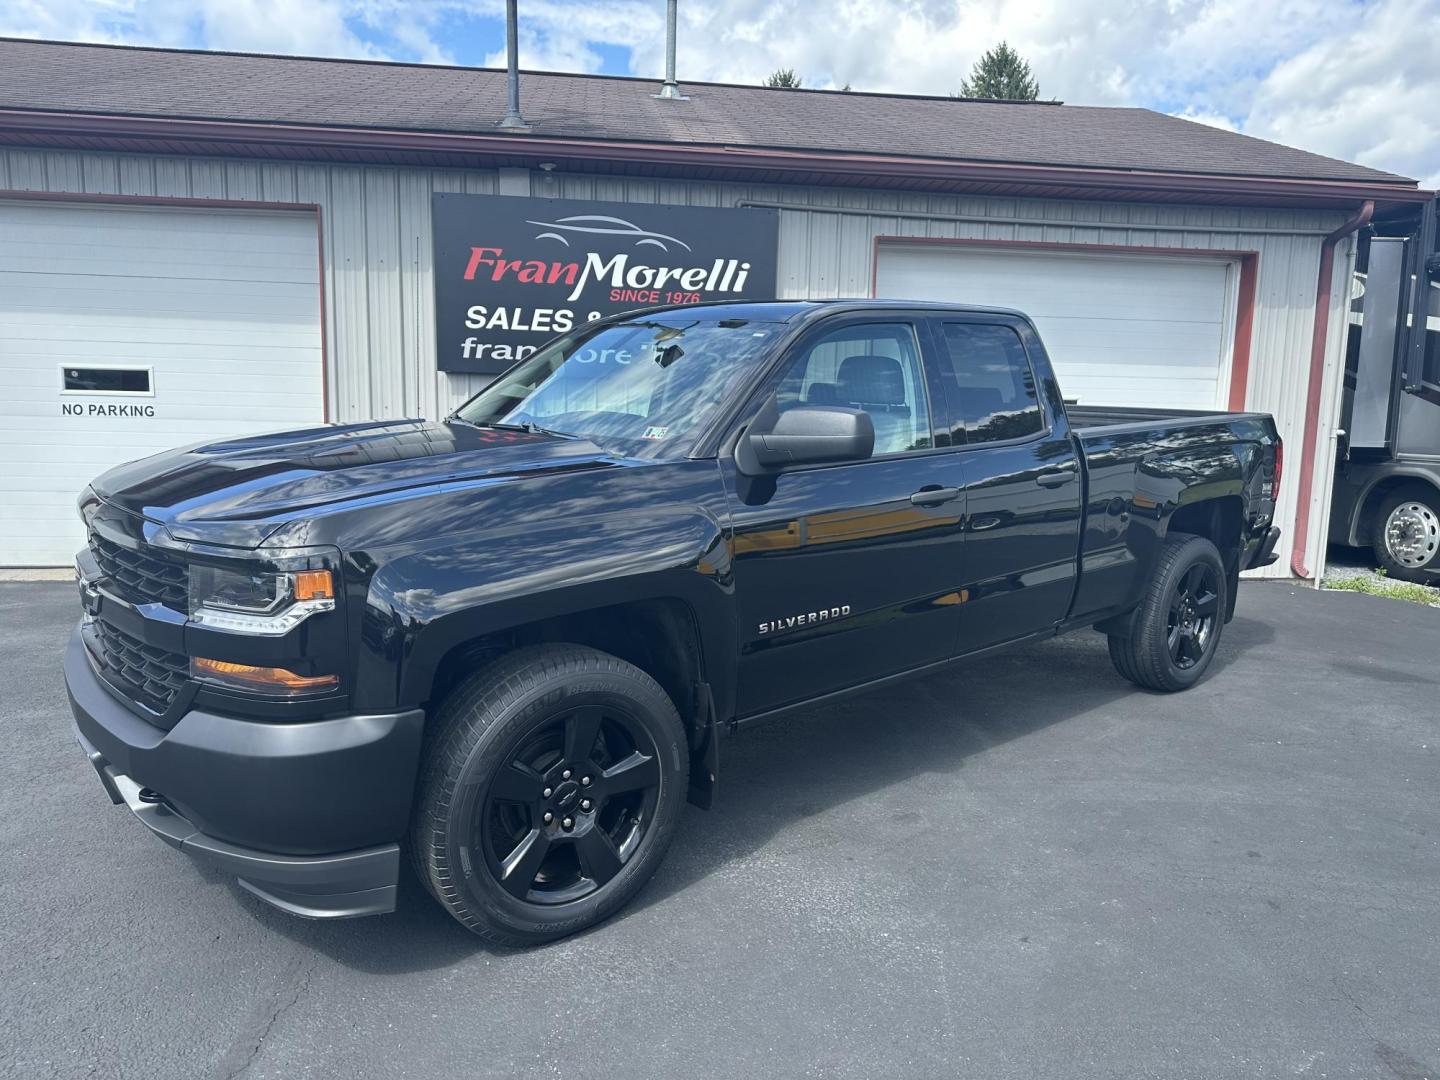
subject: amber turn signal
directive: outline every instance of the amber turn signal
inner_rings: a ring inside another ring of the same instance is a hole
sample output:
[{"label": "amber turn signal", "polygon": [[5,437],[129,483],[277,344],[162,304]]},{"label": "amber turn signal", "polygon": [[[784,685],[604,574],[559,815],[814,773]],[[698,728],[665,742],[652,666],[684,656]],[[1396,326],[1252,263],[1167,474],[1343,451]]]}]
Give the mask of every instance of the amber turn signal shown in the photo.
[{"label": "amber turn signal", "polygon": [[298,601],[307,601],[321,599],[334,599],[332,574],[329,570],[297,571],[294,576],[294,599]]},{"label": "amber turn signal", "polygon": [[338,684],[338,677],[334,675],[303,676],[284,668],[255,666],[197,657],[192,659],[192,674],[228,686],[282,694],[296,694],[322,691],[335,688]]}]

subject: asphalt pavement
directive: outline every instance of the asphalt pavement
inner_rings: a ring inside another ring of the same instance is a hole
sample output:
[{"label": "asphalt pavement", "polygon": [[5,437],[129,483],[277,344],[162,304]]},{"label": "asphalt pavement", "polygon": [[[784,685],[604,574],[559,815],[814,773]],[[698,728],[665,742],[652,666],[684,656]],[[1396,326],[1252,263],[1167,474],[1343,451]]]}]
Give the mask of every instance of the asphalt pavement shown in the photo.
[{"label": "asphalt pavement", "polygon": [[491,950],[470,936],[407,880],[395,916],[319,924],[288,918],[160,842],[107,797],[72,739],[59,662],[77,608],[69,585],[0,583],[0,1076],[21,1077],[257,1078],[554,1077],[571,1078],[1008,1077],[1440,1077],[1440,612],[1413,604],[1275,583],[1246,583],[1210,677],[1186,695],[1138,692],[1111,671],[1102,637],[1087,631],[738,733],[722,746],[720,801],[710,813],[688,807],[668,861],[635,905],[592,932],[536,951]]}]

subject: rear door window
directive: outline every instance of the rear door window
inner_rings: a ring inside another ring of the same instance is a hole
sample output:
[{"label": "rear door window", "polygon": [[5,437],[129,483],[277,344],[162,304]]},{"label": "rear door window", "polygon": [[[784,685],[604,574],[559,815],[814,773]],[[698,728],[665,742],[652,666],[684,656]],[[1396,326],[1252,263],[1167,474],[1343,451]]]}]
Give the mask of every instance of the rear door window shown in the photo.
[{"label": "rear door window", "polygon": [[953,439],[971,444],[1011,440],[1041,433],[1045,426],[1034,373],[1020,337],[1009,325],[944,321],[940,327],[948,367],[942,374],[958,429]]}]

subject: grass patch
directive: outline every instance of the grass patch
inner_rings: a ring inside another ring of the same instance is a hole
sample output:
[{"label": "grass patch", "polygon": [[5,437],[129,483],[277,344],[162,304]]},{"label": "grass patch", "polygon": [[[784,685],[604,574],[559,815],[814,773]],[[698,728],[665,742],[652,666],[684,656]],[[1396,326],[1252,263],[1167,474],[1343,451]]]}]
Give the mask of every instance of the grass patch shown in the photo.
[{"label": "grass patch", "polygon": [[1357,576],[1338,579],[1325,579],[1323,587],[1330,590],[1349,591],[1418,603],[1430,606],[1440,606],[1440,590],[1420,584],[1370,576]]}]

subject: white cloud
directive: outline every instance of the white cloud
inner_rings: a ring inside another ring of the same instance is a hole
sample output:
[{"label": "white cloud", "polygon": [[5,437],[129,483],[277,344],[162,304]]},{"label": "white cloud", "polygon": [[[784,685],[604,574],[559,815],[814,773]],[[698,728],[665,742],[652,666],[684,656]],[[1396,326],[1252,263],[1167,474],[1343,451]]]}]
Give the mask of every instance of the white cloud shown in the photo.
[{"label": "white cloud", "polygon": [[20,0],[0,17],[0,34],[110,43],[147,44],[172,47],[196,47],[240,51],[315,54],[363,58],[382,58],[385,54],[364,42],[346,26],[347,6],[340,0],[307,0],[303,3],[289,3],[284,0],[153,0]]},{"label": "white cloud", "polygon": [[1244,127],[1248,133],[1416,177],[1428,188],[1440,187],[1440,38],[1440,3],[1417,0],[1397,0],[1375,5],[1347,37],[1326,39],[1279,62],[1259,85]]},{"label": "white cloud", "polygon": [[[847,0],[821,4],[799,0],[686,0],[680,5],[679,74],[684,79],[758,82],[777,67],[794,67],[808,86],[941,94],[956,90],[981,51],[1003,38],[1029,59],[1044,95],[1077,104],[1140,105],[1440,184],[1440,81],[1440,0],[1132,0]],[[466,40],[465,19],[504,15],[499,0],[56,0],[8,0],[0,11],[0,34],[447,62],[503,63],[503,50]],[[520,0],[522,64],[552,70],[599,71],[606,50],[621,50],[635,75],[658,76],[663,63],[663,0]]]},{"label": "white cloud", "polygon": [[119,42],[134,40],[134,28],[131,20],[134,4],[120,0],[108,2],[87,2],[83,0],[11,0],[0,17],[0,33],[10,36],[101,42]]}]

